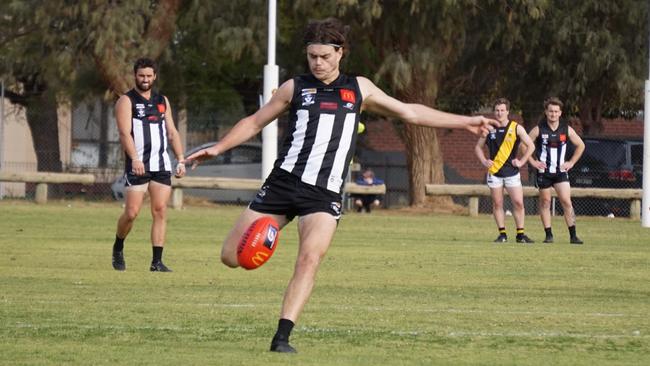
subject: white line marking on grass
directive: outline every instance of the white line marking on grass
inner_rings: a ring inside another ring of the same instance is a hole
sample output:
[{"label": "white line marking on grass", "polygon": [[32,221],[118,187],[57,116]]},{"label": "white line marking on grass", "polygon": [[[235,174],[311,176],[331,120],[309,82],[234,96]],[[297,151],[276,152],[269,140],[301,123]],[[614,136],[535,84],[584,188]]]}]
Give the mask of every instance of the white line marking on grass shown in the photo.
[{"label": "white line marking on grass", "polygon": [[650,335],[641,335],[639,331],[634,331],[627,334],[593,334],[546,331],[527,332],[521,331],[502,332],[464,331],[452,331],[445,334],[429,331],[410,330],[406,331],[401,330],[385,331],[368,328],[343,328],[339,329],[335,328],[322,328],[302,326],[298,328],[300,332],[309,333],[331,333],[358,334],[362,333],[389,334],[399,336],[407,336],[411,337],[426,336],[458,338],[491,337],[522,338],[590,338],[601,339],[640,338],[650,338]]},{"label": "white line marking on grass", "polygon": [[[565,316],[570,317],[574,316],[593,317],[607,317],[650,318],[650,314],[646,313],[633,314],[629,313],[610,313],[602,312],[580,313],[544,311],[506,310],[487,310],[467,309],[441,308],[437,309],[433,308],[398,308],[375,306],[328,305],[312,304],[308,306],[311,310],[318,309],[330,309],[350,311],[384,312],[391,313],[395,312],[402,313],[447,313],[470,314],[482,314],[519,315],[530,315],[537,316],[541,315],[556,316]],[[277,303],[191,303],[197,306],[206,307],[239,308],[276,307]],[[38,300],[34,301],[29,301],[44,304],[74,304],[80,302],[69,300]],[[124,303],[119,301],[103,301],[103,303]],[[148,304],[152,301],[144,301],[139,304]],[[190,304],[190,302],[179,302],[176,304]],[[129,305],[137,302],[129,301]],[[4,302],[11,302],[8,298]],[[165,300],[165,304],[170,303]]]},{"label": "white line marking on grass", "polygon": [[[302,333],[325,334],[386,334],[403,337],[417,337],[424,336],[458,338],[494,337],[515,338],[563,338],[586,339],[611,339],[638,338],[649,339],[650,335],[643,335],[637,330],[624,334],[602,334],[570,333],[558,331],[537,331],[533,332],[517,331],[495,332],[473,331],[454,331],[443,333],[425,330],[379,330],[371,328],[325,328],[302,326],[296,329]],[[16,323],[14,328],[23,329],[70,329],[93,330],[134,331],[159,331],[193,333],[199,330],[203,333],[256,333],[267,331],[266,327],[244,326],[203,328],[168,326],[131,326],[103,325],[47,324]]]}]

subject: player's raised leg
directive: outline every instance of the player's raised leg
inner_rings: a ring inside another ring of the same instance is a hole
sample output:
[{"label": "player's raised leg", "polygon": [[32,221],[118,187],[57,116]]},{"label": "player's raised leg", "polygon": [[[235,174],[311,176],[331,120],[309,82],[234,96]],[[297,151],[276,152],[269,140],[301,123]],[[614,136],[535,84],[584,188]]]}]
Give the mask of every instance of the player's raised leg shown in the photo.
[{"label": "player's raised leg", "polygon": [[237,257],[237,248],[243,235],[252,223],[257,219],[261,217],[268,216],[274,218],[278,223],[281,230],[288,222],[286,216],[282,215],[276,215],[258,212],[247,207],[240,215],[232,229],[224,241],[221,252],[221,260],[227,267],[235,268],[239,266],[239,263]]}]

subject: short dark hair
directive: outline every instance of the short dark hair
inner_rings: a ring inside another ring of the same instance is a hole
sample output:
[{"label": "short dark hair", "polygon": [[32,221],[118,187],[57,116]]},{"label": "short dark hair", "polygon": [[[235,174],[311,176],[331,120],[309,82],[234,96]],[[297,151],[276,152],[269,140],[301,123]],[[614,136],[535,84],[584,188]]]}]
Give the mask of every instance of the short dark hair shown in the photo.
[{"label": "short dark hair", "polygon": [[510,102],[508,99],[504,98],[499,98],[495,100],[493,104],[493,109],[496,108],[497,105],[501,105],[502,104],[506,105],[507,110],[510,110]]},{"label": "short dark hair", "polygon": [[310,21],[305,30],[303,39],[305,46],[312,44],[326,44],[334,46],[336,48],[342,48],[347,49],[347,34],[349,30],[349,26],[343,25],[343,23],[337,19],[332,17],[320,20],[314,20]]},{"label": "short dark hair", "polygon": [[133,67],[134,75],[140,69],[147,68],[151,68],[154,70],[154,74],[158,73],[157,72],[157,65],[155,61],[149,58],[144,57],[136,60]]},{"label": "short dark hair", "polygon": [[544,102],[544,107],[545,111],[547,109],[549,105],[555,105],[560,107],[560,110],[562,110],[563,106],[563,104],[561,100],[557,97],[548,97]]}]

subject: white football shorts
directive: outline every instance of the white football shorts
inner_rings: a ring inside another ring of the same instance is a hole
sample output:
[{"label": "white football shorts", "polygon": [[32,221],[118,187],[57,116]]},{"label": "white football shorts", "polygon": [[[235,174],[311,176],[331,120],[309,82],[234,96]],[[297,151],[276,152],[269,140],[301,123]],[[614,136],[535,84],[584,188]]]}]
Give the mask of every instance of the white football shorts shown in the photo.
[{"label": "white football shorts", "polygon": [[487,176],[487,183],[488,187],[493,188],[499,188],[504,186],[507,187],[516,187],[522,185],[521,180],[520,174],[518,173],[515,175],[508,177],[498,177],[488,173]]}]

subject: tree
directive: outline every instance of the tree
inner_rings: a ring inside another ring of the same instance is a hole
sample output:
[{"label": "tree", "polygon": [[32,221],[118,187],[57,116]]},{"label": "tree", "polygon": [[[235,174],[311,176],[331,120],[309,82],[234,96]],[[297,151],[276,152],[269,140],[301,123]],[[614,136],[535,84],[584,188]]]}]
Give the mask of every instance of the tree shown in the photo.
[{"label": "tree", "polygon": [[[399,99],[411,103],[419,103],[435,107],[439,92],[439,87],[444,79],[445,73],[462,53],[467,35],[466,28],[472,17],[478,10],[472,1],[414,1],[398,0],[386,3],[377,0],[355,1],[345,9],[348,23],[353,24],[355,43],[363,45],[364,49],[357,60],[364,71],[371,73],[377,83],[386,87]],[[428,200],[425,194],[425,185],[429,183],[444,183],[443,161],[436,129],[406,124],[403,129],[407,148],[407,161],[409,173],[411,205],[424,205]]]},{"label": "tree", "polygon": [[585,133],[597,133],[602,127],[602,116],[609,111],[618,112],[636,105],[638,110],[642,102],[642,82],[646,67],[645,46],[647,34],[647,3],[633,0],[600,1],[594,0],[571,2],[559,0],[539,1],[523,0],[511,1],[491,0],[486,3],[485,12],[469,31],[472,35],[471,39],[444,87],[447,94],[474,96],[475,101],[487,103],[497,96],[508,96],[518,108],[523,109],[524,120],[531,125],[542,115],[542,100],[551,95],[559,96],[566,102],[565,115],[576,115],[580,117]]},{"label": "tree", "polygon": [[[176,17],[180,7],[181,0],[110,2],[99,1],[81,2],[58,0],[31,2],[15,0],[0,4],[3,15],[0,19],[0,26],[9,32],[1,34],[0,45],[3,50],[0,57],[0,76],[7,79],[9,87],[7,97],[13,102],[26,108],[26,113],[38,161],[38,170],[49,171],[61,171],[58,140],[57,98],[80,92],[74,90],[75,82],[83,70],[93,66],[114,92],[124,93],[132,81],[130,67],[135,57],[145,55],[155,59],[165,50],[173,34]],[[85,92],[91,88],[81,88]]]}]

